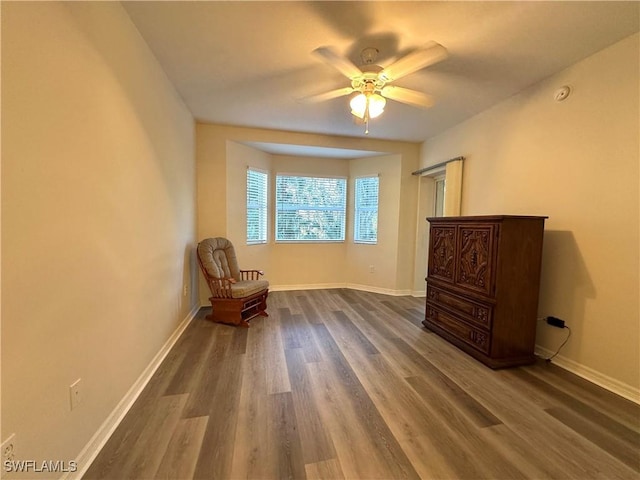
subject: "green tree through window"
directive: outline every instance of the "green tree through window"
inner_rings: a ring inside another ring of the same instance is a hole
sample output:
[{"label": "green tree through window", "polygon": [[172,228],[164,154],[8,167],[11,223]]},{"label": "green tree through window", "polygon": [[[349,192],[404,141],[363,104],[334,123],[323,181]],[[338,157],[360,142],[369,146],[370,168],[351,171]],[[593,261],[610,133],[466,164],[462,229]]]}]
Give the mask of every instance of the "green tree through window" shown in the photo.
[{"label": "green tree through window", "polygon": [[345,237],[346,189],[346,178],[326,178],[276,175],[276,241],[292,241],[296,242],[317,241],[344,241]]}]

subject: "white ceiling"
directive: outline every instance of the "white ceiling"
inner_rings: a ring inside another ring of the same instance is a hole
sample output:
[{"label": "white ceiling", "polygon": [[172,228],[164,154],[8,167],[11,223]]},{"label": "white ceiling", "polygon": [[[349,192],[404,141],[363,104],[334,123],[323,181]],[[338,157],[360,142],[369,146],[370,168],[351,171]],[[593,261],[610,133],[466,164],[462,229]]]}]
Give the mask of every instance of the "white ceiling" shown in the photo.
[{"label": "white ceiling", "polygon": [[380,50],[378,63],[383,66],[433,39],[448,49],[450,58],[398,80],[395,84],[429,93],[435,97],[437,105],[425,110],[390,101],[381,117],[371,121],[369,137],[420,142],[453,126],[504,99],[639,30],[640,2],[558,2],[445,2],[368,2],[176,1],[123,2],[124,7],[197,120],[212,123],[347,136],[364,137],[364,127],[352,123],[347,96],[313,104],[300,102],[300,98],[349,85],[349,80],[310,54],[318,46],[331,46],[358,65],[360,52],[366,46]]}]

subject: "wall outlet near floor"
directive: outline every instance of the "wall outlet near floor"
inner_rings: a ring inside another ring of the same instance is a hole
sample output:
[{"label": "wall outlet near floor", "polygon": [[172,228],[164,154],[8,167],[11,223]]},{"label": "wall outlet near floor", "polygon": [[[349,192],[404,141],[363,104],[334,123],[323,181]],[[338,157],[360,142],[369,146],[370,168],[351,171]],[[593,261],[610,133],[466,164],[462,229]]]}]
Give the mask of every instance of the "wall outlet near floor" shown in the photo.
[{"label": "wall outlet near floor", "polygon": [[369,273],[375,273],[375,265],[369,265]]},{"label": "wall outlet near floor", "polygon": [[73,410],[77,407],[79,403],[81,403],[82,398],[81,383],[81,379],[77,379],[74,383],[70,385],[69,389],[70,393],[70,409]]},{"label": "wall outlet near floor", "polygon": [[187,284],[184,284],[183,287],[183,296],[187,297],[188,289]]},{"label": "wall outlet near floor", "polygon": [[7,461],[11,462],[16,460],[16,434],[12,433],[6,441],[2,442],[1,450],[2,456],[2,463],[4,466],[4,462]]}]

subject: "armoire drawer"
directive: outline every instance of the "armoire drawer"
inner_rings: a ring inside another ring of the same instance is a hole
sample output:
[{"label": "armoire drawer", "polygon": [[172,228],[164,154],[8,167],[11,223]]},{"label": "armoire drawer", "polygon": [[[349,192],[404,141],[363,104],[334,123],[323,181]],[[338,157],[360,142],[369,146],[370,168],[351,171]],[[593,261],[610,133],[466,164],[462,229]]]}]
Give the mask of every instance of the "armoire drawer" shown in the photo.
[{"label": "armoire drawer", "polygon": [[468,321],[483,328],[490,329],[493,316],[493,309],[492,305],[473,301],[443,289],[428,285],[427,288],[427,301],[452,312],[463,317]]},{"label": "armoire drawer", "polygon": [[463,321],[457,319],[445,312],[431,305],[427,305],[426,310],[426,321],[433,323],[471,346],[484,353],[489,355],[490,345],[490,337],[488,332],[474,327]]}]

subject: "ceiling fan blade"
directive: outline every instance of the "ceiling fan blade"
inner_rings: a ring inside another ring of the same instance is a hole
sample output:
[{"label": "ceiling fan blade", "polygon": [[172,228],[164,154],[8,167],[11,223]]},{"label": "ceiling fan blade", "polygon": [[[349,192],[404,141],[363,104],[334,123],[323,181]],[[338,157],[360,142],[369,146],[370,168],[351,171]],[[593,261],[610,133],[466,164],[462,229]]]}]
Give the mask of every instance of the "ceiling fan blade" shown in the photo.
[{"label": "ceiling fan blade", "polygon": [[447,50],[441,45],[435,42],[430,42],[423,47],[408,54],[382,70],[379,74],[379,78],[386,82],[395,80],[428,66],[436,63],[444,59],[448,56]]},{"label": "ceiling fan blade", "polygon": [[390,85],[386,85],[381,91],[381,96],[403,103],[424,108],[430,108],[435,102],[432,96],[421,92],[401,87]]},{"label": "ceiling fan blade", "polygon": [[311,52],[327,63],[335,68],[348,78],[351,79],[362,75],[362,71],[349,60],[339,55],[332,49],[328,47],[320,47]]},{"label": "ceiling fan blade", "polygon": [[355,90],[351,87],[346,87],[338,89],[333,90],[320,94],[314,95],[300,99],[306,103],[314,103],[331,99],[347,95],[353,92]]}]

